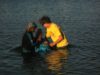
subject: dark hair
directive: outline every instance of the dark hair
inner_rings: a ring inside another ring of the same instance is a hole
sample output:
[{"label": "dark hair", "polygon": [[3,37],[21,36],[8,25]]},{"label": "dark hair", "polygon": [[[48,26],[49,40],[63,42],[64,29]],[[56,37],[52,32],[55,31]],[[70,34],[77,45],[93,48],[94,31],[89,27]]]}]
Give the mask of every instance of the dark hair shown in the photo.
[{"label": "dark hair", "polygon": [[47,16],[42,16],[44,17],[40,18],[39,22],[41,23],[39,24],[43,24],[42,25],[46,23],[51,23],[51,21],[49,17]]}]

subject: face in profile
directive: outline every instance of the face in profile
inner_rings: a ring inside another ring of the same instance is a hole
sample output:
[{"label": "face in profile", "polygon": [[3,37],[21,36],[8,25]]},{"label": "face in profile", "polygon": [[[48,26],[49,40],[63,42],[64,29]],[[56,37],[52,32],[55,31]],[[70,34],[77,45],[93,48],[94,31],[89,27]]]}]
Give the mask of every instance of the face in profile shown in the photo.
[{"label": "face in profile", "polygon": [[43,26],[46,28],[47,28],[51,25],[49,23],[45,23]]}]

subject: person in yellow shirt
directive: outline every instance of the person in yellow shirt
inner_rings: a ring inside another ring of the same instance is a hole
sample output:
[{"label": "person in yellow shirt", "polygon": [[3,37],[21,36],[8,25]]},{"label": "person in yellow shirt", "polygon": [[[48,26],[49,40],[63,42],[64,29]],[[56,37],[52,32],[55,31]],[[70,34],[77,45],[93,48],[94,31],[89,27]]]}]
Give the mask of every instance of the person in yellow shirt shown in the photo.
[{"label": "person in yellow shirt", "polygon": [[46,27],[46,38],[51,38],[52,42],[48,44],[51,46],[49,47],[53,47],[56,46],[56,48],[63,48],[67,46],[68,46],[68,41],[66,37],[65,36],[65,35],[60,28],[56,23],[52,22],[48,16],[42,16],[44,17],[40,18],[39,23],[40,21],[40,25],[41,23],[45,29]]}]

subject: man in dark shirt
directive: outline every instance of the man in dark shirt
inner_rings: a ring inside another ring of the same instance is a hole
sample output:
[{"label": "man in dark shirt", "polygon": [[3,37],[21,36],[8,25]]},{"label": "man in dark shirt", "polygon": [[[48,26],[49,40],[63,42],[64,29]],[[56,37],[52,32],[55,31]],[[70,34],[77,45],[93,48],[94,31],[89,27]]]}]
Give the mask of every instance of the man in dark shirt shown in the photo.
[{"label": "man in dark shirt", "polygon": [[24,59],[28,59],[35,55],[36,55],[35,48],[36,47],[38,47],[42,41],[42,31],[39,27],[38,29],[36,23],[32,22],[34,23],[31,23],[31,25],[29,25],[24,34],[22,38],[22,57],[23,55]]}]

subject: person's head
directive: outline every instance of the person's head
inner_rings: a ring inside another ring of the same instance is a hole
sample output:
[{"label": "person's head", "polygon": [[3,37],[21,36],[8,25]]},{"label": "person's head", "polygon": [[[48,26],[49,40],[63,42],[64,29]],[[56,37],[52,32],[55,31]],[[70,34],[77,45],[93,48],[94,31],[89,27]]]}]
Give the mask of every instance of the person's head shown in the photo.
[{"label": "person's head", "polygon": [[31,28],[27,29],[27,32],[33,32],[34,31],[34,27],[29,27]]},{"label": "person's head", "polygon": [[51,23],[51,21],[49,17],[47,16],[43,16],[42,19],[41,17],[39,21],[41,25],[42,24],[45,28],[48,28]]},{"label": "person's head", "polygon": [[35,22],[31,23],[29,23],[27,28],[27,32],[32,32],[36,30],[37,28],[37,26]]}]

